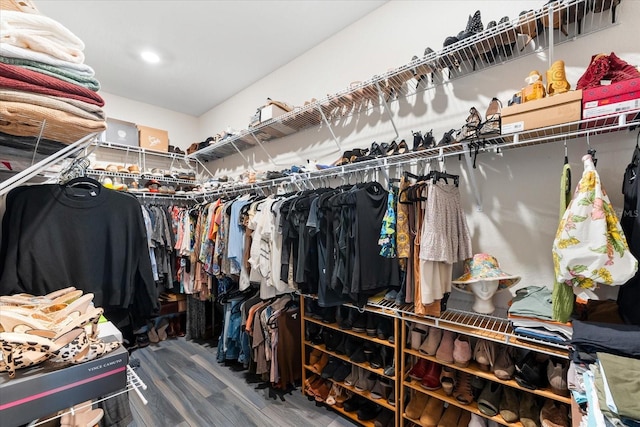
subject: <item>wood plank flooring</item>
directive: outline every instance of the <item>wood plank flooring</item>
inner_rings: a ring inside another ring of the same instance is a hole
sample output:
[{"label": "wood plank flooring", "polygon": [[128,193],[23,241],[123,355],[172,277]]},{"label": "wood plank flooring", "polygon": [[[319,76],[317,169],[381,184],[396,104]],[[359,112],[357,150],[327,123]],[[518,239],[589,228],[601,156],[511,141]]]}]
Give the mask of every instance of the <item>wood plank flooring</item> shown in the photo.
[{"label": "wood plank flooring", "polygon": [[166,427],[170,426],[189,427],[251,427],[352,427],[356,424],[324,406],[317,406],[303,395],[299,389],[284,395],[285,401],[269,397],[268,389],[256,389],[256,384],[246,381],[246,371],[235,371],[215,361],[217,348],[179,338],[165,341],[134,351],[131,355],[132,361],[138,359],[140,366],[135,371],[148,387],[141,391],[149,403],[145,406],[134,391],[128,393],[134,420],[129,427]]}]

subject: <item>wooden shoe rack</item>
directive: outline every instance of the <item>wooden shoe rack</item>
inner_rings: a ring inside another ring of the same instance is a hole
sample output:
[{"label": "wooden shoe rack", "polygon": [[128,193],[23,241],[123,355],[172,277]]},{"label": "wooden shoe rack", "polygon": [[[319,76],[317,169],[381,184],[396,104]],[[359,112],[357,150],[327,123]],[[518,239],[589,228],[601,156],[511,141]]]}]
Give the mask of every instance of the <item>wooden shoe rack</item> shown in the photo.
[{"label": "wooden shoe rack", "polygon": [[[358,363],[351,361],[349,357],[326,349],[325,344],[315,344],[305,339],[305,331],[309,324],[315,324],[378,345],[384,346],[394,352],[395,366],[399,366],[397,343],[397,338],[394,343],[351,330],[341,330],[337,323],[327,323],[310,317],[304,307],[310,296],[300,298],[301,304],[301,312],[305,313],[302,320],[303,324],[302,330],[302,354],[305,359],[303,361],[302,384],[312,375],[322,373],[315,371],[313,367],[308,364],[307,355],[311,349],[318,349],[332,357],[342,360],[385,378],[389,380],[394,387],[393,391],[396,398],[394,404],[390,404],[386,398],[378,399],[372,397],[369,390],[359,391],[352,386],[330,379],[328,380],[337,384],[355,395],[359,395],[381,406],[384,410],[394,412],[395,425],[399,425],[399,415],[397,409],[399,405],[399,395],[397,370],[396,375],[390,376],[384,374],[384,368],[372,368],[368,362]],[[366,307],[365,310],[380,316],[388,316],[393,319],[394,329],[393,337],[398,337],[400,333],[400,319],[391,315],[385,311],[374,307]],[[359,420],[355,412],[348,412],[335,405],[327,405],[327,406],[355,422],[365,426],[373,426],[375,422]]]},{"label": "wooden shoe rack", "polygon": [[[373,402],[394,413],[396,426],[421,425],[420,421],[407,417],[404,411],[412,391],[425,394],[443,401],[448,405],[455,405],[464,410],[507,426],[522,426],[522,422],[508,423],[499,414],[493,417],[484,414],[479,410],[476,402],[466,405],[459,402],[452,396],[448,396],[442,389],[428,390],[422,387],[420,382],[413,380],[408,376],[408,372],[416,361],[423,359],[467,373],[515,389],[521,393],[531,393],[541,398],[554,400],[568,406],[572,403],[570,398],[553,393],[550,389],[546,388],[532,390],[521,387],[515,380],[500,380],[491,372],[483,371],[473,359],[466,368],[444,362],[413,349],[408,345],[409,328],[411,324],[418,324],[452,331],[476,339],[483,339],[552,356],[559,359],[568,359],[568,350],[560,346],[548,345],[542,343],[519,341],[504,324],[497,319],[489,316],[477,316],[472,313],[462,315],[452,310],[446,311],[438,318],[414,315],[406,306],[397,306],[381,299],[372,299],[364,308],[364,312],[370,312],[393,319],[394,325],[394,343],[349,330],[341,330],[337,323],[325,323],[310,316],[304,310],[304,304],[309,302],[315,296],[306,296],[300,299],[304,314],[302,319],[303,325],[301,329],[302,336],[303,372],[302,379],[303,383],[314,374],[319,374],[307,362],[306,355],[313,349],[318,349],[331,356],[355,365],[392,380],[395,385],[395,401],[393,406],[384,399],[374,399],[368,391],[361,392],[343,382],[337,382],[340,386]],[[383,345],[395,351],[396,375],[392,377],[385,376],[383,370],[373,368],[367,363],[355,363],[350,361],[349,357],[327,350],[324,344],[315,344],[305,339],[305,331],[310,324],[319,325],[379,345]],[[373,421],[362,421],[357,419],[356,412],[346,412],[343,408],[327,405],[333,410],[361,425],[373,426]],[[478,323],[481,317],[483,321]]]}]

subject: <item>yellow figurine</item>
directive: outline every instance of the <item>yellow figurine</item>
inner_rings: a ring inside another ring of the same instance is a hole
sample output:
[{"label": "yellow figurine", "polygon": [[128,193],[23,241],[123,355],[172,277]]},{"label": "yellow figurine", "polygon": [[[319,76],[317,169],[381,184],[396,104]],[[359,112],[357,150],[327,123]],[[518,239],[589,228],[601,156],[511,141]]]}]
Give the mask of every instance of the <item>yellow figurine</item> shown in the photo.
[{"label": "yellow figurine", "polygon": [[565,65],[564,61],[558,60],[553,63],[550,69],[546,72],[547,82],[547,94],[551,96],[559,94],[564,93],[570,90],[571,86],[566,78]]},{"label": "yellow figurine", "polygon": [[522,89],[522,103],[538,99],[543,99],[546,95],[546,93],[541,74],[537,71],[532,71],[529,75],[525,80],[527,86]]}]

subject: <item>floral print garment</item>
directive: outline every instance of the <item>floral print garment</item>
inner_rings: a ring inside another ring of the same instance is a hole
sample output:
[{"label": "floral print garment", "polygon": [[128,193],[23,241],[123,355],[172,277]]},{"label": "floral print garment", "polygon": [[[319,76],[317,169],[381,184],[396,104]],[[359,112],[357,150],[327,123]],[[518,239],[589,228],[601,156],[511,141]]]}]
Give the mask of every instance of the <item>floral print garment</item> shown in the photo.
[{"label": "floral print garment", "polygon": [[389,191],[388,198],[387,209],[382,224],[380,236],[377,244],[381,247],[380,251],[380,255],[386,258],[394,258],[397,256],[396,249],[396,216],[394,207],[395,205],[395,195],[393,191]]},{"label": "floral print garment", "polygon": [[638,268],[638,262],[631,253],[618,219],[606,193],[602,186],[591,155],[583,156],[584,172],[571,201],[560,222],[552,249],[556,281],[569,285],[594,290],[599,284],[612,285],[622,285],[635,275]]}]

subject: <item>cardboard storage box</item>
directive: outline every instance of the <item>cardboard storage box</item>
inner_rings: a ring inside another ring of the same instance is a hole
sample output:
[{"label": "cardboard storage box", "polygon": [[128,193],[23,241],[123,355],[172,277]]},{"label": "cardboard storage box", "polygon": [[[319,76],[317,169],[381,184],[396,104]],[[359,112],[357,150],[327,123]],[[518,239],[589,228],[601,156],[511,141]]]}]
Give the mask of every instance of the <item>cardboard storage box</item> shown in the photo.
[{"label": "cardboard storage box", "polygon": [[[30,368],[16,371],[16,377],[10,380],[7,375],[0,376],[0,418],[3,426],[18,426],[86,401],[107,395],[125,388],[127,384],[127,374],[126,369],[129,359],[129,355],[126,349],[122,346],[98,359],[80,364],[61,367],[50,361]],[[116,337],[105,337],[104,342],[113,341]]]},{"label": "cardboard storage box", "polygon": [[114,143],[137,147],[139,146],[139,134],[138,129],[135,123],[128,122],[116,119],[107,118],[106,122],[107,124],[106,134],[105,138],[106,142]]},{"label": "cardboard storage box", "polygon": [[605,115],[608,115],[640,108],[640,78],[637,78],[589,89],[583,90],[583,119],[589,119]]},{"label": "cardboard storage box", "polygon": [[139,143],[141,148],[149,149],[164,152],[168,152],[169,140],[167,131],[144,126],[138,125],[137,126],[139,133]]},{"label": "cardboard storage box", "polygon": [[260,122],[262,123],[280,116],[288,112],[274,104],[269,105],[265,106],[260,109]]},{"label": "cardboard storage box", "polygon": [[[550,126],[579,121],[581,119],[582,93],[581,89],[550,97],[502,108],[501,114],[502,126],[502,134],[506,134],[524,131]],[[567,129],[558,129],[558,131],[569,131],[568,126]]]}]

